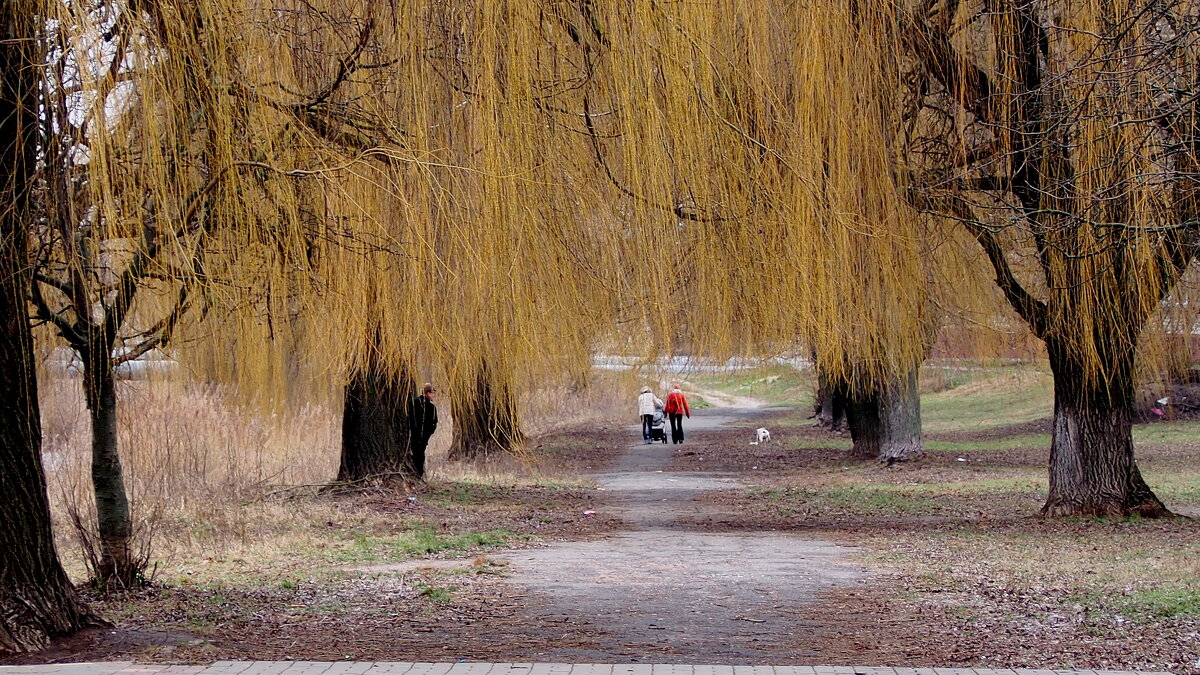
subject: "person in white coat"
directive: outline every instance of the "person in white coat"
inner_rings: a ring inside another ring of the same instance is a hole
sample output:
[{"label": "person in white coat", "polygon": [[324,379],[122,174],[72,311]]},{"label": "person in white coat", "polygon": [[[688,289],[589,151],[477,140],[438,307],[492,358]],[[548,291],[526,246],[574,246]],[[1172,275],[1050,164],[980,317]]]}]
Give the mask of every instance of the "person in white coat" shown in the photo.
[{"label": "person in white coat", "polygon": [[656,409],[661,409],[664,405],[663,401],[656,396],[648,386],[644,386],[638,398],[638,408],[642,421],[642,429],[643,439],[646,443],[650,443],[650,431],[653,418]]}]

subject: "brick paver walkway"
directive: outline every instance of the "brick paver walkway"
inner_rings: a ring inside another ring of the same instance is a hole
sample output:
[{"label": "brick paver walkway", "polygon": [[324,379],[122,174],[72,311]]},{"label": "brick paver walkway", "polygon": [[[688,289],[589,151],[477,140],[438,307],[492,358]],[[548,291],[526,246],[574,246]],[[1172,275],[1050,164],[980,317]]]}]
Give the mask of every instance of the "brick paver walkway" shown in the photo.
[{"label": "brick paver walkway", "polygon": [[1018,669],[910,668],[837,666],[739,666],[717,665],[614,664],[508,663],[446,663],[247,661],[220,661],[209,666],[197,665],[134,664],[127,662],[116,662],[22,666],[0,666],[0,675],[1167,675],[1171,674],[1125,671],[1081,671]]}]

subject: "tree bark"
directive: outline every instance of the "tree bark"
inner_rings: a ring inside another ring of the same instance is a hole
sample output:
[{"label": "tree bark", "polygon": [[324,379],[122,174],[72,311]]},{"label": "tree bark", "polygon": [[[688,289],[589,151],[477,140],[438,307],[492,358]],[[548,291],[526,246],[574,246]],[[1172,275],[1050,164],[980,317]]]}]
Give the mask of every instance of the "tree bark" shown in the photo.
[{"label": "tree bark", "polygon": [[94,340],[92,347],[80,355],[84,362],[83,384],[90,416],[92,443],[92,477],[97,518],[99,548],[95,581],[101,585],[115,583],[123,587],[139,585],[145,561],[134,553],[132,518],[118,448],[115,383],[110,347],[103,338]]},{"label": "tree bark", "polygon": [[1132,435],[1134,391],[1134,349],[1110,346],[1113,357],[1106,360],[1107,372],[1089,377],[1081,360],[1072,356],[1066,346],[1052,339],[1047,344],[1054,379],[1055,403],[1049,469],[1049,495],[1040,513],[1045,516],[1163,517],[1172,515],[1145,482],[1135,462]]},{"label": "tree bark", "polygon": [[39,61],[31,53],[35,45],[37,19],[24,0],[0,0],[0,150],[3,164],[0,202],[9,206],[0,210],[0,431],[0,493],[5,501],[0,513],[0,653],[35,651],[45,646],[52,637],[67,635],[99,621],[77,597],[62,567],[54,547],[49,506],[41,457],[41,431],[32,346],[26,303],[28,288],[26,245],[29,190],[36,153],[34,109]]},{"label": "tree bark", "polygon": [[816,409],[817,425],[828,428],[834,431],[843,431],[846,426],[846,394],[845,387],[839,385],[834,378],[830,378],[824,371],[819,368],[817,369],[818,383],[815,405]]},{"label": "tree bark", "polygon": [[886,442],[881,443],[879,461],[889,465],[896,463],[921,459],[924,455],[921,433],[921,409],[918,374],[919,368],[914,366],[907,375],[900,378],[884,391],[881,397],[881,414],[887,433]]},{"label": "tree bark", "polygon": [[388,376],[381,368],[368,366],[368,369],[355,369],[345,389],[342,431],[342,448],[338,481],[356,481],[376,477],[397,477],[403,479],[417,478],[412,459],[410,432],[409,403],[416,394],[416,384],[410,372],[406,369],[398,375]]},{"label": "tree bark", "polygon": [[452,402],[454,433],[449,457],[451,461],[485,458],[498,453],[510,453],[525,440],[518,418],[516,397],[509,383],[493,379],[490,367],[485,361],[476,372],[473,389],[467,397],[455,396]]},{"label": "tree bark", "polygon": [[866,392],[855,392],[848,398],[846,408],[846,417],[853,444],[851,454],[859,459],[874,459],[880,456],[884,435],[880,412],[880,398],[877,392],[873,390]]},{"label": "tree bark", "polygon": [[24,300],[25,278],[17,249],[24,246],[24,238],[15,235],[10,216],[4,215],[0,229],[0,343],[0,451],[0,493],[4,499],[4,508],[0,510],[0,653],[35,651],[46,646],[51,637],[67,635],[99,622],[77,596],[60,563],[52,538],[50,509],[41,459],[41,436],[32,351],[32,343]]},{"label": "tree bark", "polygon": [[888,465],[922,458],[924,454],[921,433],[920,401],[918,385],[918,368],[913,368],[908,374],[883,385],[874,386],[862,391],[851,391],[846,406],[846,416],[853,443],[852,455],[864,459],[875,459]]}]

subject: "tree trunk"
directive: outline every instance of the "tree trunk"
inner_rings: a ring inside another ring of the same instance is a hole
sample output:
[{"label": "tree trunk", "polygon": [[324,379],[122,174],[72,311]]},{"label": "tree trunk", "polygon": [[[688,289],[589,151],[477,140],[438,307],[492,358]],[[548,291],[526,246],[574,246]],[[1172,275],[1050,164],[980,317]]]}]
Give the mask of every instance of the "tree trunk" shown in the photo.
[{"label": "tree trunk", "polygon": [[853,444],[851,454],[859,459],[874,459],[880,456],[884,435],[880,412],[880,397],[874,390],[867,392],[855,392],[847,398],[846,417]]},{"label": "tree trunk", "polygon": [[397,376],[385,375],[379,367],[367,370],[358,369],[353,372],[345,390],[343,415],[341,460],[338,476],[338,481],[353,481],[376,477],[416,478],[410,443],[409,403],[416,395],[416,384],[410,372],[406,370]]},{"label": "tree trunk", "polygon": [[[0,232],[0,408],[0,491],[5,503],[0,512],[0,653],[35,651],[46,646],[50,638],[69,634],[100,621],[80,602],[59,561],[53,539],[49,504],[41,459],[41,436],[32,351],[32,342],[24,300],[25,278],[18,249],[24,247],[24,236],[14,236],[11,217],[3,216]],[[0,120],[6,117],[0,109]]]},{"label": "tree trunk", "polygon": [[118,447],[116,409],[115,378],[111,363],[111,350],[103,340],[97,340],[100,344],[80,355],[85,363],[83,383],[90,415],[92,438],[92,477],[97,515],[99,550],[96,562],[96,581],[103,585],[114,582],[126,588],[139,584],[145,563],[133,550],[133,529],[130,509]]},{"label": "tree trunk", "polygon": [[866,391],[852,392],[848,397],[846,415],[853,442],[852,454],[863,459],[875,459],[888,465],[920,459],[924,455],[921,434],[920,401],[918,383],[918,368],[913,368],[908,374],[885,385],[873,387]]},{"label": "tree trunk", "polygon": [[477,372],[474,382],[474,388],[467,397],[455,396],[452,402],[454,433],[449,459],[453,461],[483,458],[499,453],[510,453],[525,440],[518,421],[516,396],[508,382],[493,381],[490,368],[485,362]]},{"label": "tree trunk", "polygon": [[1049,470],[1049,495],[1041,511],[1043,516],[1127,516],[1162,517],[1172,515],[1144,481],[1135,462],[1132,435],[1134,388],[1133,348],[1111,348],[1116,355],[1107,361],[1107,372],[1088,378],[1082,361],[1072,357],[1064,346],[1048,339],[1047,344],[1055,387],[1055,402]]},{"label": "tree trunk", "polygon": [[24,0],[0,0],[0,150],[3,154],[0,184],[0,202],[8,206],[0,211],[0,431],[0,493],[5,501],[0,513],[0,653],[35,651],[45,646],[52,637],[67,635],[99,621],[77,597],[62,567],[54,546],[49,505],[41,459],[40,418],[30,330],[26,303],[28,279],[26,250],[28,192],[36,153],[34,99],[37,86],[38,60],[33,57],[37,20]]},{"label": "tree trunk", "polygon": [[921,408],[918,373],[920,367],[913,367],[907,375],[900,378],[884,391],[881,397],[881,414],[886,430],[886,441],[880,445],[879,461],[889,465],[896,463],[917,460],[924,456],[921,434]]},{"label": "tree trunk", "polygon": [[838,384],[836,378],[831,378],[822,370],[817,368],[818,386],[815,404],[817,421],[817,425],[841,432],[846,426],[846,394],[845,387]]}]

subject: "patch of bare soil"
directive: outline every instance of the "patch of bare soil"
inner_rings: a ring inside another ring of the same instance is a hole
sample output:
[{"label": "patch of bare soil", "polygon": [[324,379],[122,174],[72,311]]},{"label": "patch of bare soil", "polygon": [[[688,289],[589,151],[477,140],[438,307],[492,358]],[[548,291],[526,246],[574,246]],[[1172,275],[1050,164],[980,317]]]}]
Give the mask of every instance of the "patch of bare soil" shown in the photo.
[{"label": "patch of bare soil", "polygon": [[[909,667],[1034,668],[1117,670],[1169,670],[1176,673],[1196,673],[1194,632],[1175,626],[1162,631],[1137,628],[1120,621],[1120,617],[1088,615],[1074,609],[1070,598],[1052,596],[1017,600],[935,588],[912,587],[904,577],[876,579],[874,587],[831,592],[815,615],[821,620],[796,648],[807,648],[820,663],[899,663]],[[896,597],[916,594],[929,598],[912,601],[897,601]]]},{"label": "patch of bare soil", "polygon": [[855,462],[844,449],[828,448],[806,448],[802,450],[794,449],[784,442],[776,441],[759,445],[754,443],[754,429],[749,427],[733,429],[723,429],[707,431],[702,435],[693,435],[685,445],[676,446],[667,470],[685,472],[709,472],[749,474],[756,472],[767,474],[783,470],[797,469],[808,463]]},{"label": "patch of bare soil", "polygon": [[[1011,584],[996,576],[988,560],[973,558],[955,545],[956,558],[947,564],[949,571],[940,574],[895,572],[877,577],[862,588],[832,591],[814,615],[822,620],[809,641],[824,661],[855,663],[902,663],[911,667],[956,666],[983,668],[1030,668],[1092,670],[1167,670],[1178,673],[1198,672],[1197,616],[1159,616],[1131,613],[1099,596],[1107,591],[1098,588],[1090,592],[1072,579],[1040,580],[1030,584]],[[841,532],[843,540],[864,543],[864,536],[874,539],[874,547],[945,562],[948,541],[939,535],[925,540],[912,527],[881,536],[871,532]],[[1040,521],[1018,520],[994,524],[934,524],[930,528],[970,528],[970,536],[985,537],[990,526],[1026,537],[1043,525]],[[1175,524],[1155,542],[1169,545],[1171,540],[1192,538],[1197,534],[1194,526]],[[1096,535],[1066,525],[1062,538]]]},{"label": "patch of bare soil", "polygon": [[630,436],[628,430],[610,427],[603,429],[588,429],[577,433],[559,432],[538,438],[533,442],[531,455],[528,459],[537,467],[549,473],[576,477],[608,470],[620,459],[623,449],[628,445]]}]

